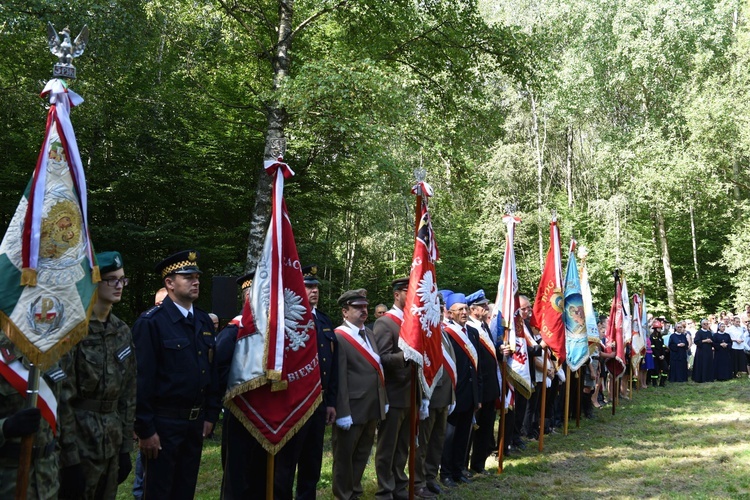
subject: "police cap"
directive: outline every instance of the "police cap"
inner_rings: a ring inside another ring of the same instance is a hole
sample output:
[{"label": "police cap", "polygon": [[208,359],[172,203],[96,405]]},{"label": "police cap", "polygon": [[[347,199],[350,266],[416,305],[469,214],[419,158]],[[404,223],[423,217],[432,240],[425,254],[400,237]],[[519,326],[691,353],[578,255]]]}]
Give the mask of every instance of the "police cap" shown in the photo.
[{"label": "police cap", "polygon": [[317,275],[317,265],[313,265],[306,266],[301,269],[305,286],[311,286],[320,285]]},{"label": "police cap", "polygon": [[254,270],[241,277],[236,280],[237,285],[240,286],[240,290],[244,290],[252,285],[255,273],[255,270]]},{"label": "police cap", "polygon": [[155,271],[160,275],[162,279],[172,274],[184,274],[203,273],[199,269],[197,263],[199,256],[199,252],[192,250],[185,250],[171,255],[160,262],[155,267]]}]

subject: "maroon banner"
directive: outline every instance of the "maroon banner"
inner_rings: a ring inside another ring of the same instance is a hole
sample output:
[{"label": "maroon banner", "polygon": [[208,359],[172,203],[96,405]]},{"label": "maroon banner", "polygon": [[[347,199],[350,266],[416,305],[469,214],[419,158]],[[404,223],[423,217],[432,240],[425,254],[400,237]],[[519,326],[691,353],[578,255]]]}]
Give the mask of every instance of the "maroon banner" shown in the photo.
[{"label": "maroon banner", "polygon": [[251,300],[245,303],[230,373],[225,404],[269,453],[274,454],[288,441],[307,420],[321,402],[321,381],[317,350],[315,325],[305,288],[293,232],[283,197],[283,181],[294,174],[287,165],[279,161],[266,163],[266,172],[276,176],[273,195],[273,214],[253,283]]}]

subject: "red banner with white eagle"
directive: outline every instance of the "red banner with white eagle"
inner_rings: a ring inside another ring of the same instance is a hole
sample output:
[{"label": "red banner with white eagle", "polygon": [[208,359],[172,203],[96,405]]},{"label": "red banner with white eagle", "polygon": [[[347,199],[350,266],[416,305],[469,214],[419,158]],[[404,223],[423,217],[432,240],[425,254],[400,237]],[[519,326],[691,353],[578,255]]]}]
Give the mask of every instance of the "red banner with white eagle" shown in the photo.
[{"label": "red banner with white eagle", "polygon": [[321,381],[317,350],[315,325],[305,288],[293,232],[283,196],[284,179],[293,176],[294,172],[280,160],[264,162],[267,175],[275,175],[272,203],[273,208],[271,221],[253,280],[251,296],[243,307],[242,320],[230,369],[225,404],[269,453],[276,454],[307,420],[321,402]]},{"label": "red banner with white eagle", "polygon": [[429,399],[440,376],[444,361],[441,339],[440,308],[435,270],[435,262],[439,257],[437,246],[428,208],[428,199],[433,193],[432,188],[425,182],[419,182],[411,191],[417,195],[417,203],[415,244],[403,321],[400,331],[399,346],[404,353],[405,359],[412,360],[419,365],[419,376],[425,399]]},{"label": "red banner with white eagle", "polygon": [[550,224],[550,247],[548,251],[545,266],[539,284],[531,321],[532,326],[540,331],[542,338],[551,349],[560,364],[564,361],[566,356],[565,347],[565,326],[563,318],[563,311],[564,301],[562,287],[562,277],[561,256],[559,236],[559,230],[554,216]]}]

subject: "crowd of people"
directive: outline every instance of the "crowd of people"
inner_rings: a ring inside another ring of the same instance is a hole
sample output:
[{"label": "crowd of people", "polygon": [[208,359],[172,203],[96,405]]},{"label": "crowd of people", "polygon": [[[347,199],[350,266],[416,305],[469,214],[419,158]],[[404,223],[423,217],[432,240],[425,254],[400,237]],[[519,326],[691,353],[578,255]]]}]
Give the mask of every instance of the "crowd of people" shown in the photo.
[{"label": "crowd of people", "polygon": [[[405,277],[392,281],[393,306],[376,305],[374,322],[367,324],[369,305],[366,289],[347,290],[337,299],[341,310],[329,316],[318,308],[320,283],[313,265],[302,269],[308,300],[314,317],[323,402],[275,457],[273,486],[275,499],[315,498],[320,479],[326,427],[332,426],[332,493],[337,500],[363,498],[362,477],[375,446],[376,498],[393,499],[408,497],[407,464],[410,440],[410,409],[416,404],[419,416],[414,484],[417,497],[432,498],[489,473],[484,466],[492,454],[515,455],[542,434],[554,433],[564,424],[566,371],[548,353],[543,336],[531,326],[532,305],[526,296],[518,298],[522,330],[516,333],[528,356],[532,390],[503,393],[502,371],[513,351],[491,324],[491,305],[482,289],[470,294],[441,290],[441,344],[446,364],[430,398],[412,386],[412,367],[398,344],[409,282]],[[242,317],[233,318],[217,335],[218,319],[194,306],[200,291],[198,252],[186,251],[169,256],[155,267],[165,287],[155,296],[155,306],[141,315],[131,329],[112,312],[129,282],[119,252],[98,254],[101,278],[86,337],[42,377],[58,403],[56,422],[43,417],[38,408],[26,408],[23,395],[0,376],[0,498],[10,497],[15,491],[22,436],[35,435],[28,493],[29,498],[112,499],[132,470],[131,453],[135,441],[139,449],[133,493],[135,498],[182,499],[194,497],[203,443],[222,414],[222,400],[234,356]],[[663,318],[649,318],[644,353],[627,351],[619,386],[610,373],[616,354],[605,338],[607,318],[600,318],[601,345],[591,346],[590,360],[572,376],[582,378],[581,391],[571,390],[570,417],[580,411],[589,418],[616,393],[627,399],[632,378],[643,388],[687,381],[690,374],[699,383],[750,375],[749,304],[741,315],[726,314],[701,320],[698,329],[690,319],[671,325]],[[234,414],[223,411],[221,498],[242,499],[257,497],[268,481],[266,451]],[[5,334],[0,335],[0,354],[4,363],[27,362]],[[250,298],[254,276],[253,272],[237,280],[243,302]],[[505,408],[505,428],[499,429],[501,408]]]}]

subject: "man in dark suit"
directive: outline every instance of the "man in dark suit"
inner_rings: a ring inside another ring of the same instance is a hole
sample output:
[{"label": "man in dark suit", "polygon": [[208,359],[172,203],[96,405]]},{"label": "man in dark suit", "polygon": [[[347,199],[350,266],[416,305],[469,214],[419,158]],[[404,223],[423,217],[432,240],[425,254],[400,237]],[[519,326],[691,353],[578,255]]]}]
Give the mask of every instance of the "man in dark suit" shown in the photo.
[{"label": "man in dark suit", "polygon": [[137,390],[135,430],[139,438],[139,446],[145,458],[145,498],[174,499],[190,498],[194,496],[204,437],[209,434],[218,418],[219,409],[218,376],[214,361],[215,335],[212,321],[207,313],[193,306],[199,295],[200,271],[197,264],[198,253],[191,250],[172,255],[156,265],[156,272],[161,276],[168,295],[161,304],[144,313],[136,322],[132,329],[137,361]]},{"label": "man in dark suit", "polygon": [[485,468],[485,462],[495,447],[494,434],[494,425],[496,413],[496,404],[499,400],[500,392],[499,375],[499,368],[495,346],[489,334],[489,328],[485,321],[485,316],[489,313],[488,302],[482,289],[466,297],[470,310],[467,328],[472,326],[478,335],[479,372],[483,383],[480,398],[482,408],[476,412],[476,420],[477,428],[473,435],[472,450],[470,468],[474,473],[488,474]]},{"label": "man in dark suit", "polygon": [[404,470],[408,459],[410,427],[409,423],[411,387],[411,365],[405,362],[404,354],[398,345],[409,283],[409,277],[396,279],[392,283],[394,301],[393,307],[374,322],[374,334],[384,371],[386,388],[389,405],[389,411],[378,430],[375,462],[378,485],[376,498],[385,500],[408,498],[408,487],[409,479]]},{"label": "man in dark suit", "polygon": [[338,391],[338,343],[331,320],[326,314],[318,309],[320,281],[317,279],[317,266],[307,266],[302,268],[305,286],[315,323],[317,336],[318,356],[323,394],[323,402],[300,430],[278,453],[275,460],[274,496],[278,499],[291,499],[295,473],[297,468],[297,499],[315,499],[321,472],[325,427],[334,423],[336,419],[336,403]]},{"label": "man in dark suit", "polygon": [[478,370],[478,331],[466,325],[468,318],[467,298],[461,293],[453,293],[445,297],[446,305],[454,322],[446,324],[446,329],[456,356],[456,405],[454,410],[448,417],[448,428],[446,432],[446,442],[441,459],[441,480],[446,487],[453,487],[460,483],[468,483],[472,481],[463,475],[463,471],[468,449],[474,412],[481,408],[480,396],[482,388],[481,376]]},{"label": "man in dark suit", "polygon": [[366,290],[361,289],[344,292],[337,301],[342,308],[343,324],[335,330],[338,342],[338,394],[336,408],[336,425],[333,429],[332,439],[333,451],[333,493],[335,498],[345,500],[361,497],[363,491],[361,480],[371,451],[378,422],[384,419],[387,411],[387,402],[382,365],[373,334],[364,327],[367,316],[367,305]]},{"label": "man in dark suit", "polygon": [[[240,420],[231,411],[225,410],[221,448],[221,459],[223,471],[221,490],[222,499],[229,500],[249,498],[260,491],[265,491],[266,479],[267,453],[258,440],[248,431]],[[221,396],[225,395],[239,330],[242,324],[242,315],[239,314],[229,322],[217,337],[217,360],[220,382],[219,387]],[[243,306],[250,298],[255,270],[237,279],[237,283],[240,287]]]}]

